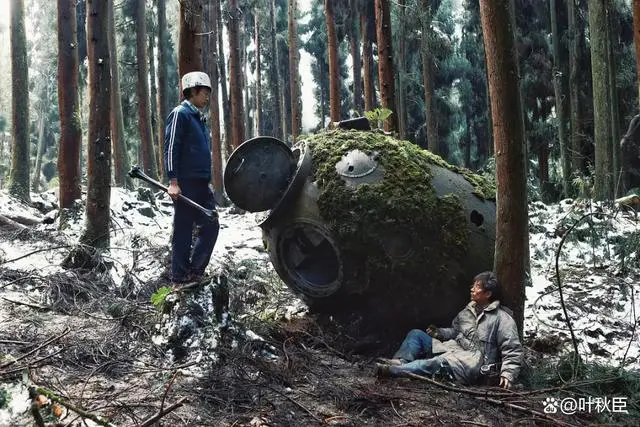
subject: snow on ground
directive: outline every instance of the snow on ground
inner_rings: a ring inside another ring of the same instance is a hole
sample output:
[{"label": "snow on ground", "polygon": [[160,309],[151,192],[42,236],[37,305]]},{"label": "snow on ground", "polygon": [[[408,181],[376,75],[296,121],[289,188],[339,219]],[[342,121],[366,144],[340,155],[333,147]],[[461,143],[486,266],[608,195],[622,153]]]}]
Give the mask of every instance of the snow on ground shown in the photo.
[{"label": "snow on ground", "polygon": [[[531,204],[529,209],[530,227],[531,280],[532,286],[527,288],[527,299],[525,313],[525,336],[534,341],[556,344],[563,350],[568,351],[571,347],[569,329],[562,310],[555,267],[555,259],[563,236],[569,231],[559,255],[559,270],[565,301],[574,332],[579,343],[579,353],[588,360],[618,366],[624,362],[625,366],[640,368],[640,347],[638,343],[638,316],[640,312],[640,266],[638,253],[640,232],[640,223],[635,213],[620,211],[617,207],[567,200],[558,204],[548,206],[538,202]],[[568,231],[576,223],[575,229]]]},{"label": "snow on ground", "polygon": [[[570,351],[570,336],[561,307],[555,272],[555,256],[563,235],[579,219],[590,212],[603,212],[600,216],[593,215],[586,218],[568,235],[560,254],[560,270],[567,306],[574,330],[580,342],[579,352],[590,359],[616,364],[624,363],[635,368],[640,366],[640,354],[637,331],[633,329],[636,313],[640,313],[640,299],[638,295],[640,263],[637,250],[623,240],[640,231],[636,216],[601,205],[566,200],[558,204],[548,206],[538,202],[530,205],[531,286],[527,288],[527,299],[525,313],[525,339],[535,347],[541,345],[549,352],[550,341],[559,350]],[[120,285],[126,272],[135,271],[135,278],[141,282],[156,278],[166,267],[172,217],[171,202],[166,195],[147,196],[144,188],[135,193],[113,187],[111,197],[112,228],[111,247],[108,254],[113,261],[112,277],[116,286]],[[267,261],[255,213],[234,214],[234,209],[220,209],[221,229],[210,266],[212,272],[228,257],[238,260]],[[67,251],[51,249],[55,242],[14,239],[10,241],[0,241],[0,260],[4,260],[3,268],[51,273],[61,270],[59,265]],[[43,212],[19,203],[0,191],[0,215],[40,219],[58,203],[53,192],[32,195],[32,199]],[[63,243],[74,244],[84,226],[80,217],[62,231]],[[163,255],[145,253],[146,242],[168,249]],[[59,225],[57,220],[53,223],[36,225],[37,230],[56,232]],[[41,251],[17,260],[37,250]],[[621,253],[625,254],[623,266]]]},{"label": "snow on ground", "polygon": [[[169,245],[173,210],[171,201],[165,194],[157,193],[154,198],[145,195],[146,189],[142,189],[137,192],[130,192],[121,188],[111,188],[111,209],[112,231],[108,257],[114,260],[114,283],[119,284],[122,278],[124,270],[131,270],[136,262],[137,278],[142,281],[149,279],[165,267],[162,259],[147,258],[139,249],[144,247],[142,240],[153,245],[166,245],[167,250],[165,256],[169,256]],[[219,209],[221,229],[212,257],[210,268],[229,254],[241,259],[266,258],[265,254],[259,251],[263,246],[260,230],[257,226],[254,213],[234,214],[232,209]],[[60,263],[66,254],[65,251],[46,250],[5,264],[9,268],[26,271],[47,269],[48,272],[61,271]],[[37,242],[15,239],[10,241],[0,241],[0,259],[4,261],[12,260],[34,251],[51,248],[51,242]],[[11,198],[4,191],[0,193],[0,215],[4,215],[42,220],[44,214]],[[83,217],[79,217],[60,232],[68,244],[74,244],[82,233]],[[32,202],[43,205],[47,210],[58,203],[53,191],[39,194],[32,194]],[[36,230],[58,233],[59,217],[54,223],[37,225]],[[154,200],[153,205],[147,200]]]}]

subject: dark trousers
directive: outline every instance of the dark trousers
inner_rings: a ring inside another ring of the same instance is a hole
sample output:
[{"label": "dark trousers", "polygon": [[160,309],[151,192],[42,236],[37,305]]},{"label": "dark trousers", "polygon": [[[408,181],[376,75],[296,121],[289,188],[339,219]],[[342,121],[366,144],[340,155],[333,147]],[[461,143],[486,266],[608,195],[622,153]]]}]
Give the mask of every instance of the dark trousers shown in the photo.
[{"label": "dark trousers", "polygon": [[404,364],[390,367],[390,373],[398,377],[407,372],[420,375],[430,376],[443,371],[450,373],[450,369],[445,359],[441,356],[434,356],[432,349],[432,337],[423,330],[413,329],[408,333],[399,349],[394,355],[394,359],[400,359]]},{"label": "dark trousers", "polygon": [[[219,223],[217,219],[212,221],[207,218],[202,212],[180,200],[175,200],[174,205],[174,216],[172,244],[172,264],[171,268],[172,282],[186,282],[190,276],[202,275],[209,262],[219,231]],[[206,180],[181,180],[179,183],[182,194],[204,207],[211,210],[215,209],[215,204],[213,193]],[[193,241],[194,227],[198,230],[195,242]]]},{"label": "dark trousers", "polygon": [[427,359],[433,357],[432,348],[432,337],[424,331],[419,329],[413,329],[408,333],[399,349],[394,355],[394,359],[399,359],[406,363],[411,362],[417,359]]}]

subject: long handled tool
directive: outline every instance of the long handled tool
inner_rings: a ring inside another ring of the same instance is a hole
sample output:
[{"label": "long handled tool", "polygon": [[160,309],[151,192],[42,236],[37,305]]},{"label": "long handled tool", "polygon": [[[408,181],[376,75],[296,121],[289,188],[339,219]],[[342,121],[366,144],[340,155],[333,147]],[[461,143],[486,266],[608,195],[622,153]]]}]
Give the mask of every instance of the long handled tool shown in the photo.
[{"label": "long handled tool", "polygon": [[[139,166],[134,166],[128,173],[130,177],[134,178],[138,178],[168,193],[168,188],[156,180],[152,178],[145,174]],[[186,203],[202,212],[210,221],[218,220],[218,213],[214,210],[207,209],[189,198],[179,193],[178,199]]]}]

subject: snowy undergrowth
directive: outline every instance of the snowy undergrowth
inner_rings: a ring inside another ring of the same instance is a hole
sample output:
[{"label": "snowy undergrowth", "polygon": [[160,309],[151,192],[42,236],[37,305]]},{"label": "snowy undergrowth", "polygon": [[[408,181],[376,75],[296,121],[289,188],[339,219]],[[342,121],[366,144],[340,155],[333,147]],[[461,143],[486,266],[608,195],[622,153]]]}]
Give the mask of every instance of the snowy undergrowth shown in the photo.
[{"label": "snowy undergrowth", "polygon": [[530,205],[530,243],[532,286],[527,289],[527,300],[525,312],[525,337],[533,348],[538,348],[548,353],[572,351],[570,332],[561,305],[556,268],[556,256],[558,256],[559,277],[568,314],[577,339],[580,355],[587,361],[617,366],[640,367],[640,347],[638,343],[638,315],[640,311],[640,262],[637,239],[640,223],[635,212],[623,211],[619,207],[600,203],[567,200],[555,205],[547,205],[537,202]]},{"label": "snowy undergrowth", "polygon": [[[559,257],[561,278],[568,312],[578,339],[581,355],[591,360],[636,367],[640,365],[636,331],[633,326],[640,308],[640,297],[634,296],[638,291],[640,256],[631,244],[638,241],[639,224],[635,215],[606,205],[566,200],[558,204],[547,205],[537,202],[530,205],[530,242],[532,286],[527,288],[525,319],[525,338],[533,347],[549,352],[570,350],[569,333],[561,306],[555,271],[555,256],[562,238],[577,220],[582,221],[567,235]],[[214,279],[209,286],[200,290],[189,299],[211,318],[213,304],[212,293],[222,279],[228,281],[229,303],[236,320],[246,323],[260,316],[264,319],[295,315],[304,312],[303,304],[288,292],[273,270],[264,249],[260,231],[253,213],[236,214],[232,209],[220,209],[221,229],[209,269]],[[112,232],[110,249],[104,255],[111,265],[109,272],[114,286],[134,293],[150,282],[157,283],[157,287],[167,285],[168,242],[170,237],[172,210],[171,201],[164,194],[149,198],[148,190],[131,192],[113,187],[111,197]],[[21,238],[0,240],[0,256],[4,268],[26,272],[35,271],[42,275],[64,272],[59,265],[69,248],[52,249],[52,242]],[[32,195],[33,207],[19,203],[2,192],[0,196],[0,215],[19,216],[40,221],[46,216],[52,219],[57,200],[53,191]],[[35,226],[36,230],[55,235],[69,245],[74,245],[82,230],[84,218],[80,215],[60,232],[58,220]],[[185,316],[158,322],[157,342],[166,342],[179,325],[191,325]],[[192,336],[189,346],[206,354],[205,340],[214,345],[219,334],[209,328]],[[32,289],[21,287],[20,292],[29,292],[32,300],[44,297],[36,287]]]}]

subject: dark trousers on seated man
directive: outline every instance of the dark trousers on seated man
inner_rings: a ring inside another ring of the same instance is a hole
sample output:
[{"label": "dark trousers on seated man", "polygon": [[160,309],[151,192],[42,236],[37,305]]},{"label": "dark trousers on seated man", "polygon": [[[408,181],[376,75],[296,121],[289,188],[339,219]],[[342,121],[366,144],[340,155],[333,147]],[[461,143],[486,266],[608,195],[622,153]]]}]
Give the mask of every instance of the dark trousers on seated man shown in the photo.
[{"label": "dark trousers on seated man", "polygon": [[404,373],[411,373],[426,376],[431,376],[440,373],[451,374],[448,363],[443,357],[435,356],[432,351],[432,337],[423,330],[413,329],[406,336],[398,351],[394,354],[393,359],[400,361],[402,365],[393,365],[388,368],[391,375],[400,376]]}]

